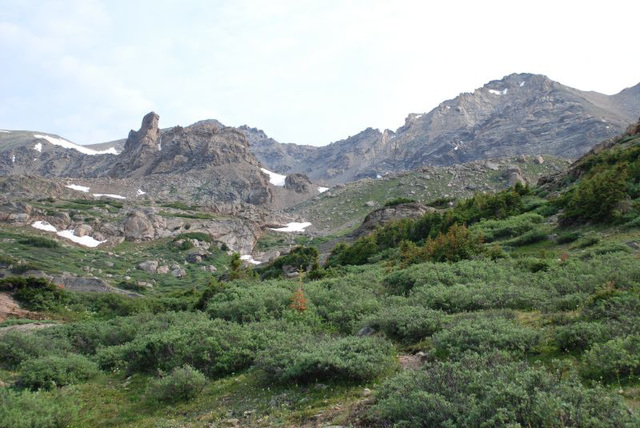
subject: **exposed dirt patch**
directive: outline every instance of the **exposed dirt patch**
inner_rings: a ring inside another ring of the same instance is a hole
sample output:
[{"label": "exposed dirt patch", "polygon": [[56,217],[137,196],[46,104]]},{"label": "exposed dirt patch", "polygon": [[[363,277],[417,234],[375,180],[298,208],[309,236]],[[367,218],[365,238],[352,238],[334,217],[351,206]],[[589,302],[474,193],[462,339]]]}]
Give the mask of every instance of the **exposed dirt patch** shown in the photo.
[{"label": "exposed dirt patch", "polygon": [[0,322],[4,321],[10,318],[23,318],[37,320],[43,318],[40,314],[20,308],[19,304],[7,293],[0,293]]},{"label": "exposed dirt patch", "polygon": [[58,325],[54,323],[31,323],[27,324],[9,326],[0,328],[0,336],[7,333],[12,332],[28,332],[42,329],[52,327]]},{"label": "exposed dirt patch", "polygon": [[402,368],[406,370],[414,370],[419,369],[422,365],[422,361],[419,355],[402,355],[398,357],[399,363]]}]

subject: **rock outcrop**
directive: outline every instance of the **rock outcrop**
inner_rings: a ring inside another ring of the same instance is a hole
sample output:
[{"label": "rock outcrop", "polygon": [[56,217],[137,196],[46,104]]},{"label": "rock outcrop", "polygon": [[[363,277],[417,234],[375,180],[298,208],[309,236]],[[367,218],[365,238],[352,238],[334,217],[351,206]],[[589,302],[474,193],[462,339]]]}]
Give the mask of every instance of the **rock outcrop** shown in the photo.
[{"label": "rock outcrop", "polygon": [[619,134],[640,113],[640,84],[611,96],[577,90],[553,81],[544,76],[528,74],[512,74],[500,80],[492,81],[471,93],[464,93],[453,99],[445,101],[428,113],[408,115],[403,126],[394,131],[369,128],[353,136],[322,147],[299,146],[276,143],[265,135],[260,135],[250,128],[243,130],[254,138],[253,151],[257,158],[270,169],[286,173],[303,172],[313,180],[337,184],[358,178],[375,177],[384,173],[415,169],[425,165],[445,166],[489,158],[547,154],[574,159],[585,153],[596,143]]},{"label": "rock outcrop", "polygon": [[418,218],[428,213],[438,211],[434,208],[418,203],[404,203],[396,205],[383,207],[373,211],[366,216],[362,224],[350,235],[355,238],[366,235],[372,232],[378,227],[389,223],[392,221],[407,218]]},{"label": "rock outcrop", "polygon": [[292,190],[298,193],[308,193],[312,191],[313,185],[312,183],[306,175],[298,173],[296,173],[286,176],[284,188],[287,189]]}]

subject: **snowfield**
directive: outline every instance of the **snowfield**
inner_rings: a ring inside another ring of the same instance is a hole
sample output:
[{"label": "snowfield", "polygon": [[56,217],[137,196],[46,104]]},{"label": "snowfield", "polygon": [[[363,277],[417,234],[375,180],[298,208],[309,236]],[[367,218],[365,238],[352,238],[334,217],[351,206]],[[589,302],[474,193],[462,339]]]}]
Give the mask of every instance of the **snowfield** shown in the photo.
[{"label": "snowfield", "polygon": [[264,168],[261,168],[261,172],[262,171],[268,175],[269,175],[269,180],[272,185],[282,187],[286,184],[285,183],[286,176],[268,170]]},{"label": "snowfield", "polygon": [[52,225],[45,221],[35,221],[31,226],[36,229],[55,233],[59,236],[66,239],[70,240],[80,245],[93,248],[98,246],[103,243],[108,241],[99,241],[90,236],[86,235],[82,237],[74,236],[74,230],[66,230],[58,232],[56,228]]},{"label": "snowfield", "polygon": [[252,264],[257,265],[263,263],[261,262],[256,260],[250,255],[243,255],[239,258],[241,258],[241,260],[246,261]]},{"label": "snowfield", "polygon": [[34,138],[43,139],[54,145],[62,147],[68,149],[73,149],[87,155],[112,154],[116,155],[118,154],[115,148],[111,148],[107,150],[101,151],[96,151],[70,142],[61,138],[38,134],[33,134]]},{"label": "snowfield", "polygon": [[72,184],[64,186],[73,190],[84,192],[89,192],[90,188],[89,187]]},{"label": "snowfield", "polygon": [[100,194],[94,193],[93,196],[98,198],[102,197],[106,197],[116,199],[126,199],[126,197],[120,195],[112,194]]},{"label": "snowfield", "polygon": [[304,232],[304,231],[307,227],[311,226],[311,222],[290,222],[292,223],[288,223],[285,227],[279,228],[270,228],[271,230],[279,232]]}]

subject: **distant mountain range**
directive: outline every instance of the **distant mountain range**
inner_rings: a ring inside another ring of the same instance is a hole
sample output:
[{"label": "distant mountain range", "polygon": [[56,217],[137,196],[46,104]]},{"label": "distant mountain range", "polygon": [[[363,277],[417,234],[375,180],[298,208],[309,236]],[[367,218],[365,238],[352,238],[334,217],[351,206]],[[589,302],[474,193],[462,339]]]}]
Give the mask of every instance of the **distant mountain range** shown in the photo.
[{"label": "distant mountain range", "polygon": [[426,114],[409,114],[403,126],[394,131],[369,128],[355,135],[322,147],[281,144],[268,137],[261,131],[246,127],[240,128],[247,136],[252,145],[252,153],[268,168],[280,173],[303,172],[313,179],[332,184],[430,165],[443,166],[490,158],[519,155],[547,154],[568,158],[576,158],[585,153],[595,144],[620,133],[640,116],[640,84],[611,96],[574,89],[553,81],[543,75],[514,74],[492,81],[471,93],[463,93],[453,99],[445,101]]},{"label": "distant mountain range", "polygon": [[[584,154],[595,144],[620,133],[640,116],[640,84],[611,96],[574,89],[553,81],[542,75],[513,74],[489,83],[471,93],[465,93],[444,102],[428,113],[409,114],[403,126],[394,131],[368,128],[355,135],[322,147],[279,143],[260,130],[248,126],[226,127],[215,119],[204,120],[187,127],[159,129],[157,121],[144,125],[140,131],[154,134],[138,136],[133,130],[127,139],[83,147],[81,151],[69,150],[60,144],[47,144],[60,137],[40,133],[12,131],[0,133],[0,176],[27,173],[41,176],[136,178],[180,173],[184,178],[194,173],[194,183],[201,185],[204,170],[209,179],[203,189],[213,193],[206,198],[222,198],[227,202],[241,201],[260,204],[272,199],[267,183],[268,178],[259,172],[259,164],[280,174],[304,173],[313,181],[330,185],[428,166],[445,166],[484,159],[522,155],[548,154],[572,159]],[[82,150],[120,154],[116,156],[87,156]],[[228,192],[229,186],[243,189]]]}]

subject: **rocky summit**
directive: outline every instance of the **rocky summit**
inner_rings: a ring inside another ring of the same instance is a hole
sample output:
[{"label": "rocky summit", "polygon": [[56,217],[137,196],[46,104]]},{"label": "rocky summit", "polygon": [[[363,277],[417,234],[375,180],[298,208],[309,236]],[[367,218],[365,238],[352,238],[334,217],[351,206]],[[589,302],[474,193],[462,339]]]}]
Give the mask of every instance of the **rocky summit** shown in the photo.
[{"label": "rocky summit", "polygon": [[569,88],[542,75],[526,74],[514,74],[492,81],[470,93],[463,93],[453,99],[445,101],[428,113],[408,114],[403,126],[394,131],[369,128],[355,135],[322,147],[301,146],[277,143],[258,130],[242,128],[252,142],[252,151],[259,160],[269,168],[282,173],[303,172],[313,180],[320,180],[333,184],[381,175],[390,172],[414,169],[426,165],[439,165],[443,166],[496,157],[545,154],[574,159],[585,153],[595,144],[620,133],[640,115],[640,84],[611,96]]}]

